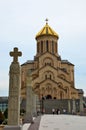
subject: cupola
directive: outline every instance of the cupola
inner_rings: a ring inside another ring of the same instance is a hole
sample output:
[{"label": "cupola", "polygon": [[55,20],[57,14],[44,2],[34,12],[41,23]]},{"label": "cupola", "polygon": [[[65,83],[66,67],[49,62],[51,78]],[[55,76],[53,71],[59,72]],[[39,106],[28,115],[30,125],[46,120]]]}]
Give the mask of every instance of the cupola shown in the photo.
[{"label": "cupola", "polygon": [[58,40],[59,36],[58,35],[48,24],[48,20],[46,18],[46,24],[37,34],[35,38],[36,38],[37,42],[37,56],[38,56],[46,52],[53,53],[51,54],[58,55]]},{"label": "cupola", "polygon": [[48,35],[53,36],[57,37],[57,40],[59,38],[58,34],[48,25],[48,19],[46,19],[46,25],[37,33],[36,38],[36,39],[41,36],[50,36]]}]

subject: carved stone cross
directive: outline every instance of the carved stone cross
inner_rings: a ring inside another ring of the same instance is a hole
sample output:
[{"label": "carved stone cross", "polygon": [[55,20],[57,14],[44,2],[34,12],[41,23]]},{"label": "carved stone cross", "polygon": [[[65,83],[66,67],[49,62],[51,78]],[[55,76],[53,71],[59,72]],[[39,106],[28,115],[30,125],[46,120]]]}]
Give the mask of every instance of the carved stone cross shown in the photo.
[{"label": "carved stone cross", "polygon": [[10,56],[14,57],[13,58],[13,62],[18,62],[18,56],[21,56],[22,54],[22,52],[18,52],[18,48],[16,47],[15,47],[13,52],[10,52]]}]

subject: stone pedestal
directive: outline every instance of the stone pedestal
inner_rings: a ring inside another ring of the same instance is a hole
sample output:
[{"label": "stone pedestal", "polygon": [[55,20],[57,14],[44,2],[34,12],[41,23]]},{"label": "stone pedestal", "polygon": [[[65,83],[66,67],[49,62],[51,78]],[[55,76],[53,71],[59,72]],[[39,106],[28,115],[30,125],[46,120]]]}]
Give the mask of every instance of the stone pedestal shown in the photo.
[{"label": "stone pedestal", "polygon": [[7,125],[9,126],[5,126],[3,130],[22,130],[22,127],[20,126],[11,126]]},{"label": "stone pedestal", "polygon": [[20,95],[21,83],[21,79],[20,81],[21,77],[21,73],[19,72],[21,72],[20,68],[21,70],[18,60],[18,56],[20,56],[23,54],[20,52],[18,52],[18,48],[15,47],[14,50],[14,52],[10,52],[10,56],[14,57],[13,58],[13,61],[10,66],[9,77],[9,91],[8,106],[8,125],[4,127],[4,130],[21,130],[20,121]]},{"label": "stone pedestal", "polygon": [[9,76],[10,74],[9,83],[9,91],[8,106],[8,125],[19,125],[20,121],[20,89],[21,85],[20,76],[20,65],[17,63],[12,62],[11,67],[10,65],[10,69]]},{"label": "stone pedestal", "polygon": [[23,123],[33,123],[32,110],[33,112],[32,101],[32,92],[31,79],[30,74],[27,79],[27,87],[26,91],[27,89],[26,96],[26,114],[24,118]]},{"label": "stone pedestal", "polygon": [[32,113],[35,118],[37,116],[36,105],[36,95],[33,91],[32,93],[32,105],[33,109]]},{"label": "stone pedestal", "polygon": [[84,112],[83,105],[83,97],[80,97],[80,113],[82,114]]},{"label": "stone pedestal", "polygon": [[25,116],[22,122],[23,124],[28,123],[33,123],[33,118],[31,113],[29,111]]},{"label": "stone pedestal", "polygon": [[20,68],[21,70],[18,60],[18,56],[20,56],[23,54],[20,52],[18,52],[18,48],[15,47],[14,50],[14,52],[10,52],[10,56],[14,57],[13,58],[13,61],[10,66],[9,77],[9,91],[8,106],[8,126],[5,126],[4,130],[19,130],[22,128],[18,125],[20,125],[20,97],[21,81],[21,73],[19,72],[21,72]]}]

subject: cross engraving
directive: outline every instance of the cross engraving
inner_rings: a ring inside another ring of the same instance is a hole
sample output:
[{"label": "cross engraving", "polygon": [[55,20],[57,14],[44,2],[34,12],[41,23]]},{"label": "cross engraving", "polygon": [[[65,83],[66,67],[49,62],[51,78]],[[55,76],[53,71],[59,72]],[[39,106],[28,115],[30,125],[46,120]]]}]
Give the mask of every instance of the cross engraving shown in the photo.
[{"label": "cross engraving", "polygon": [[18,52],[18,48],[16,47],[15,47],[13,52],[10,52],[10,56],[14,57],[13,58],[13,62],[16,62],[17,64],[18,60],[18,56],[22,56],[22,52]]}]

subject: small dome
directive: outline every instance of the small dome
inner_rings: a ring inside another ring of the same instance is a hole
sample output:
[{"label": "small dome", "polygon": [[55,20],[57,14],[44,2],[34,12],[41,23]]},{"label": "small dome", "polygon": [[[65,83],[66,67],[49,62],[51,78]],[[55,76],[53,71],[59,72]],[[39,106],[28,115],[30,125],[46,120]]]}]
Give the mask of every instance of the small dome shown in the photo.
[{"label": "small dome", "polygon": [[48,23],[46,23],[46,25],[37,33],[36,38],[36,39],[41,36],[47,35],[51,35],[56,37],[59,38],[58,34],[48,25]]}]

